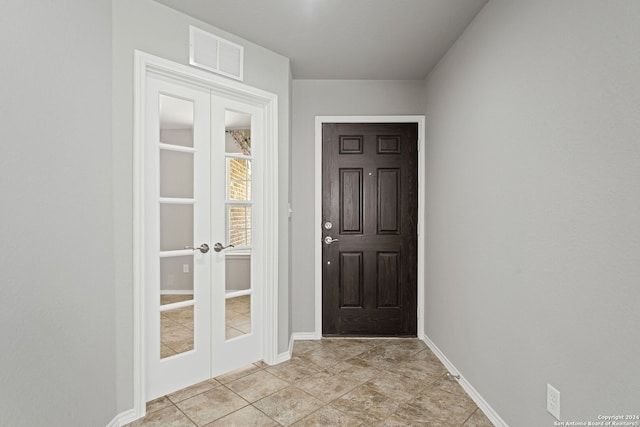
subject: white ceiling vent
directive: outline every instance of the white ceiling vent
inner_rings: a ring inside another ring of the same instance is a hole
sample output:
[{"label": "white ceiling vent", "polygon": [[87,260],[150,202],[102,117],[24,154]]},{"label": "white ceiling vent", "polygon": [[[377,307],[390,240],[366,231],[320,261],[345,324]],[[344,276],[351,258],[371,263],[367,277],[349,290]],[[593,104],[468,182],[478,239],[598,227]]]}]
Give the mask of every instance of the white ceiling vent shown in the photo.
[{"label": "white ceiling vent", "polygon": [[202,68],[234,79],[243,80],[243,70],[244,48],[241,46],[192,26],[190,26],[190,56],[189,63],[194,66]]}]

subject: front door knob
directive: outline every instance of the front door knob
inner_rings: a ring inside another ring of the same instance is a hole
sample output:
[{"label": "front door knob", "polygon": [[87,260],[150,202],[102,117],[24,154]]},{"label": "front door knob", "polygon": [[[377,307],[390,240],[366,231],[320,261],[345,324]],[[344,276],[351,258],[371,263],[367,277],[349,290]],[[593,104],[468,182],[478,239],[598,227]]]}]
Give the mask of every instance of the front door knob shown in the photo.
[{"label": "front door knob", "polygon": [[340,240],[338,239],[334,239],[330,236],[326,236],[324,239],[324,243],[325,243],[329,245],[335,242],[337,242]]}]

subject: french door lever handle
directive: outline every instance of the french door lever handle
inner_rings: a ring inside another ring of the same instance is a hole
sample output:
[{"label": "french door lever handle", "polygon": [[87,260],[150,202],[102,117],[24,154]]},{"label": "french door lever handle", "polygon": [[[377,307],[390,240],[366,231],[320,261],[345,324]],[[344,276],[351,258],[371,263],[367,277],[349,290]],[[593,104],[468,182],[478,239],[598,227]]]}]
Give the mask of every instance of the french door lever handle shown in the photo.
[{"label": "french door lever handle", "polygon": [[218,243],[215,243],[213,249],[217,252],[221,252],[221,251],[230,247],[234,247],[233,243],[226,246],[223,246],[220,242],[216,242]]},{"label": "french door lever handle", "polygon": [[201,246],[196,248],[196,247],[185,246],[185,249],[190,249],[195,250],[193,251],[199,250],[203,253],[207,253],[210,249],[208,245],[205,243],[204,242]]}]

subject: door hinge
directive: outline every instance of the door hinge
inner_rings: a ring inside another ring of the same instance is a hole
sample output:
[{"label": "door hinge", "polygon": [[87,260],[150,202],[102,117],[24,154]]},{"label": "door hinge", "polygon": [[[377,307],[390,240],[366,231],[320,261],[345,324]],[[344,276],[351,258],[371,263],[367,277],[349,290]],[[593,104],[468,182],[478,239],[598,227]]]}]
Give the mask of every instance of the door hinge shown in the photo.
[{"label": "door hinge", "polygon": [[421,148],[422,142],[420,138],[418,138],[417,143],[417,151],[420,152],[421,150]]}]

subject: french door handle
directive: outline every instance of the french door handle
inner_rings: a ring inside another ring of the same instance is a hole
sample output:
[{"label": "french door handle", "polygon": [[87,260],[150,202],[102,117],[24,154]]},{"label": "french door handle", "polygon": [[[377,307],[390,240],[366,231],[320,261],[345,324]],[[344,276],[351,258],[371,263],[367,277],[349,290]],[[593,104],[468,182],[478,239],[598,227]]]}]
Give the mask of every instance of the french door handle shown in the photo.
[{"label": "french door handle", "polygon": [[226,246],[223,246],[220,242],[216,242],[218,243],[215,243],[213,249],[217,252],[221,252],[221,251],[230,247],[234,247],[233,243]]},{"label": "french door handle", "polygon": [[200,245],[202,246],[196,248],[196,247],[185,246],[185,249],[190,249],[195,250],[193,251],[199,250],[203,253],[207,253],[210,249],[208,245],[209,244],[204,243]]},{"label": "french door handle", "polygon": [[327,236],[323,239],[324,243],[328,244],[328,245],[339,241],[339,239],[335,239],[330,236]]}]

